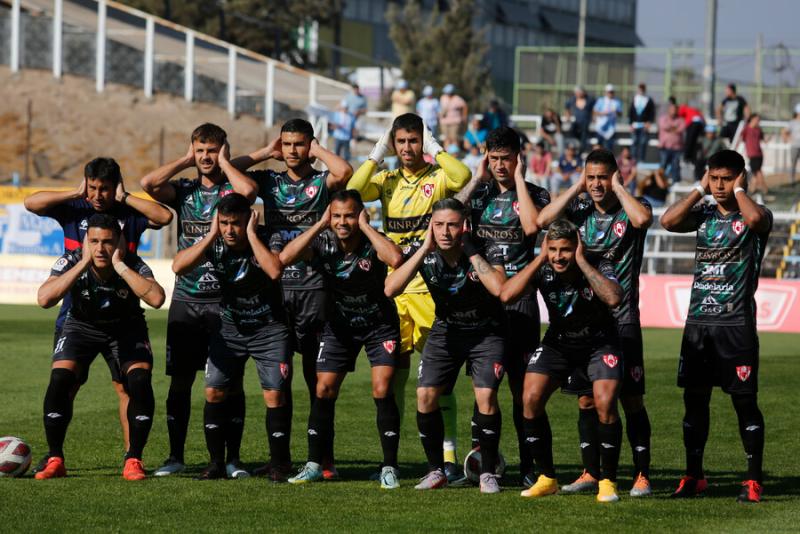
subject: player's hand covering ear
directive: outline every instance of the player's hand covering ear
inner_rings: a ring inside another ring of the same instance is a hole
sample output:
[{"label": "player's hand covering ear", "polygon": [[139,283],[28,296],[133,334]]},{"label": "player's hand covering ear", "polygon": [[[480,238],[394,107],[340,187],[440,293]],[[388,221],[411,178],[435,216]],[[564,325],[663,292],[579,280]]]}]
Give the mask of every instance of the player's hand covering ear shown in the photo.
[{"label": "player's hand covering ear", "polygon": [[701,188],[702,186],[706,194],[710,194],[710,178],[708,169],[707,168],[700,182]]},{"label": "player's hand covering ear", "polygon": [[387,129],[381,136],[367,158],[380,165],[385,157],[393,153],[392,146],[392,142],[391,129]]},{"label": "player's hand covering ear", "polygon": [[80,182],[76,190],[76,194],[78,198],[82,199],[86,199],[87,179],[84,177]]},{"label": "player's hand covering ear", "polygon": [[423,120],[423,151],[432,157],[434,157],[439,153],[444,151],[441,145],[435,139]]},{"label": "player's hand covering ear", "polygon": [[112,264],[116,264],[123,261],[126,253],[127,243],[124,236],[121,232],[116,247],[112,255]]},{"label": "player's hand covering ear", "polygon": [[125,195],[125,190],[122,178],[120,178],[120,180],[117,185],[115,193],[115,200],[120,203],[122,203],[124,199]]},{"label": "player's hand covering ear", "polygon": [[320,223],[322,224],[323,229],[329,228],[331,224],[331,209],[330,204],[329,204],[320,219]]},{"label": "player's hand covering ear", "polygon": [[548,263],[548,239],[546,233],[545,235],[540,246],[540,250],[539,255],[544,261],[546,263]]},{"label": "player's hand covering ear", "polygon": [[476,173],[476,177],[479,181],[484,182],[489,180],[491,176],[490,170],[489,168],[488,153],[485,153],[482,158],[478,166]]},{"label": "player's hand covering ear", "polygon": [[259,215],[257,211],[253,209],[251,209],[250,217],[247,226],[247,230],[248,234],[255,234],[258,227]]},{"label": "player's hand covering ear", "polygon": [[586,175],[585,166],[581,173],[581,175],[579,179],[579,192],[587,192],[588,190]]},{"label": "player's hand covering ear", "polygon": [[520,180],[524,182],[525,176],[525,163],[521,151],[517,157],[517,164],[515,170],[514,177],[515,181],[520,181]]},{"label": "player's hand covering ear", "polygon": [[745,190],[746,194],[748,188],[746,176],[747,176],[747,172],[744,168],[741,173],[737,177],[734,184],[734,189],[740,187]]},{"label": "player's hand covering ear", "polygon": [[580,235],[578,235],[576,248],[575,255],[577,261],[585,261],[584,248],[583,240]]},{"label": "player's hand covering ear", "polygon": [[370,217],[368,213],[367,212],[366,208],[362,208],[361,212],[359,213],[359,217],[358,222],[360,227],[364,229],[364,225],[370,226]]},{"label": "player's hand covering ear", "polygon": [[265,149],[266,154],[268,159],[269,158],[275,159],[279,161],[283,161],[283,158],[281,148],[281,138],[282,137],[278,136],[269,143]]},{"label": "player's hand covering ear", "polygon": [[183,166],[186,168],[194,167],[195,165],[194,150],[193,145],[190,141],[187,154],[184,157],[184,162]]},{"label": "player's hand covering ear", "polygon": [[436,246],[433,234],[432,220],[428,226],[428,230],[426,231],[424,240],[421,248],[427,253],[435,250]]},{"label": "player's hand covering ear", "polygon": [[623,187],[624,190],[624,186],[622,176],[617,169],[612,176],[612,181],[611,185],[612,187],[612,191],[616,191]]},{"label": "player's hand covering ear", "polygon": [[212,238],[216,238],[220,234],[218,218],[218,212],[219,211],[215,210],[209,229],[208,236],[209,234]]},{"label": "player's hand covering ear", "polygon": [[218,158],[220,162],[224,162],[229,161],[230,157],[230,146],[228,141],[226,140],[223,144],[220,150]]}]

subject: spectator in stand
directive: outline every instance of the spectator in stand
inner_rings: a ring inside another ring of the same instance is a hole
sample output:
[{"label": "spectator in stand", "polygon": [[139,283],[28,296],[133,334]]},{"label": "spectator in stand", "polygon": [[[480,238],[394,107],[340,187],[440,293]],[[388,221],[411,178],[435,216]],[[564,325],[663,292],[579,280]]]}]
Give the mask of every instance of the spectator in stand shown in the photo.
[{"label": "spectator in stand", "polygon": [[354,117],[354,122],[351,134],[353,138],[357,138],[361,122],[361,117],[367,113],[367,99],[361,92],[358,84],[354,82],[351,85],[351,91],[344,99],[344,104],[347,112]]},{"label": "spectator in stand", "polygon": [[705,124],[704,116],[700,110],[686,104],[681,104],[678,108],[678,116],[685,120],[684,148],[683,159],[688,163],[696,164],[697,158],[698,140],[704,130]]},{"label": "spectator in stand", "polygon": [[659,117],[658,122],[658,127],[659,131],[658,135],[660,151],[660,162],[659,166],[663,168],[673,183],[681,181],[680,168],[680,160],[683,147],[683,133],[685,129],[685,121],[678,116],[677,107],[672,100],[668,105],[667,112]]},{"label": "spectator in stand", "polygon": [[633,156],[630,147],[624,145],[617,160],[618,171],[623,181],[623,185],[633,194],[636,188],[637,182],[637,161]]},{"label": "spectator in stand", "polygon": [[764,133],[760,126],[760,114],[754,113],[749,116],[746,125],[742,131],[740,141],[744,143],[746,155],[749,161],[750,172],[754,179],[751,191],[758,192],[760,191],[766,195],[768,190],[762,170],[763,158],[763,153],[760,142],[765,141]]},{"label": "spectator in stand", "polygon": [[790,144],[790,155],[791,159],[790,178],[791,185],[795,185],[796,170],[797,164],[800,159],[800,104],[797,104],[794,109],[794,116],[782,133],[784,141]]},{"label": "spectator in stand", "polygon": [[540,125],[537,134],[545,143],[547,150],[553,151],[559,156],[563,153],[564,145],[564,137],[562,131],[562,127],[561,120],[557,113],[551,108],[547,107],[544,111]]},{"label": "spectator in stand", "polygon": [[399,80],[396,87],[391,96],[391,108],[392,116],[396,117],[407,113],[411,113],[415,111],[416,97],[415,93],[408,87],[408,83],[404,80]]},{"label": "spectator in stand", "polygon": [[719,106],[717,112],[717,116],[718,124],[721,125],[720,136],[726,138],[730,144],[732,142],[739,124],[743,120],[750,116],[750,109],[745,99],[737,94],[737,89],[735,84],[731,83],[726,86],[726,95]]},{"label": "spectator in stand", "polygon": [[426,85],[423,89],[422,93],[423,97],[417,102],[416,109],[417,113],[422,119],[434,138],[438,136],[440,105],[439,100],[434,95],[434,90],[432,86]]},{"label": "spectator in stand", "polygon": [[613,152],[615,141],[616,128],[617,118],[622,114],[622,105],[619,99],[615,98],[615,87],[611,84],[605,85],[605,95],[597,100],[593,107],[593,115],[595,119],[595,128],[601,145],[608,150]]},{"label": "spectator in stand", "polygon": [[555,198],[559,194],[561,190],[569,188],[580,179],[583,168],[583,163],[580,156],[577,152],[575,145],[570,143],[566,146],[564,154],[559,158],[558,167],[558,172],[551,175],[550,180],[550,184],[551,198]]},{"label": "spectator in stand", "polygon": [[530,159],[529,168],[532,182],[537,185],[544,188],[550,187],[550,180],[552,173],[552,156],[551,152],[547,150],[544,142],[540,140],[535,146],[532,155]]},{"label": "spectator in stand", "polygon": [[502,108],[497,100],[494,99],[490,101],[489,108],[483,113],[483,126],[488,132],[504,126],[509,126],[508,116]]},{"label": "spectator in stand", "polygon": [[481,151],[478,145],[474,145],[465,140],[465,145],[467,145],[467,153],[462,160],[462,161],[470,170],[473,176],[475,175],[480,164],[482,159]]},{"label": "spectator in stand", "polygon": [[349,112],[346,100],[341,103],[333,117],[333,122],[329,126],[329,131],[332,130],[332,135],[334,139],[334,153],[346,161],[350,161],[351,155],[350,147],[355,128],[356,116]]},{"label": "spectator in stand", "polygon": [[707,160],[716,153],[727,148],[724,140],[716,135],[716,127],[713,125],[705,125],[705,136],[698,142],[697,160],[695,166],[695,180],[700,181],[705,173]]},{"label": "spectator in stand", "polygon": [[636,192],[636,196],[642,197],[649,202],[653,208],[665,206],[667,196],[669,191],[669,183],[665,175],[664,169],[660,168],[656,171],[651,173],[637,185]]},{"label": "spectator in stand", "polygon": [[484,126],[481,120],[474,116],[466,132],[464,138],[465,146],[468,142],[468,146],[477,146],[482,150],[484,146],[488,131]]},{"label": "spectator in stand", "polygon": [[579,143],[578,148],[580,153],[586,150],[590,124],[592,119],[593,101],[582,87],[576,86],[574,89],[574,95],[565,103],[565,113],[571,124],[569,135]]},{"label": "spectator in stand", "polygon": [[654,123],[656,118],[656,113],[654,101],[646,93],[646,84],[640,83],[636,94],[629,108],[628,116],[631,128],[632,148],[632,154],[634,159],[641,162],[645,161],[649,137],[648,131],[652,123]]},{"label": "spectator in stand", "polygon": [[455,93],[455,88],[453,84],[447,84],[443,89],[443,93],[440,99],[440,121],[442,132],[442,136],[446,139],[450,139],[459,142],[466,128],[468,117],[468,107],[466,101],[460,96]]}]

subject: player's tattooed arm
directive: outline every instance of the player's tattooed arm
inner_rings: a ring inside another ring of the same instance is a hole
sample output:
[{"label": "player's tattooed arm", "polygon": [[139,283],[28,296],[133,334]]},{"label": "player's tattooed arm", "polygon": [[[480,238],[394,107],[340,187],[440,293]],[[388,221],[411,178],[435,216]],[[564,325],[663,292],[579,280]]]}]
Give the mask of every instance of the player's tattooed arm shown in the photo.
[{"label": "player's tattooed arm", "polygon": [[290,241],[286,245],[280,252],[279,257],[280,262],[286,266],[292,265],[300,261],[305,261],[310,260],[313,255],[311,248],[312,243],[317,236],[330,226],[330,204],[319,220],[313,226]]},{"label": "player's tattooed arm", "polygon": [[321,145],[316,139],[312,139],[309,153],[309,157],[319,159],[325,164],[328,169],[328,175],[326,181],[326,185],[328,189],[333,191],[345,188],[349,180],[353,174],[353,167],[346,161]]},{"label": "player's tattooed arm", "polygon": [[218,221],[218,215],[215,213],[210,226],[209,232],[200,240],[191,246],[177,252],[173,260],[172,269],[176,275],[182,275],[187,273],[203,262],[206,258],[206,253],[220,235]]},{"label": "player's tattooed arm", "polygon": [[759,205],[748,196],[746,192],[747,184],[745,178],[745,170],[738,176],[734,185],[734,195],[743,218],[746,225],[753,230],[759,233],[763,233],[770,230],[772,222],[765,207]]},{"label": "player's tattooed arm", "polygon": [[273,280],[279,280],[281,276],[283,268],[282,264],[277,253],[270,251],[260,238],[258,234],[258,225],[259,215],[257,211],[251,209],[251,212],[246,231],[248,240],[259,267]]},{"label": "player's tattooed arm", "polygon": [[563,212],[576,197],[587,190],[585,168],[581,172],[580,179],[564,193],[560,194],[546,206],[539,211],[537,223],[540,228],[545,227],[560,217]]},{"label": "player's tattooed arm", "polygon": [[433,251],[435,247],[435,245],[430,224],[423,243],[417,251],[398,268],[388,275],[385,281],[385,295],[392,298],[402,293],[408,284],[414,277],[421,266],[426,255]]},{"label": "player's tattooed arm", "polygon": [[506,277],[504,266],[493,266],[485,259],[481,255],[477,254],[469,257],[471,263],[481,282],[491,295],[496,297],[500,296]]},{"label": "player's tattooed arm", "polygon": [[137,211],[147,218],[150,226],[158,228],[169,225],[173,217],[172,212],[165,206],[159,202],[148,200],[131,195],[125,190],[124,184],[122,179],[119,180],[115,194],[115,199],[118,203],[126,205]]},{"label": "player's tattooed arm", "polygon": [[500,300],[504,303],[512,303],[528,292],[531,285],[532,280],[541,267],[547,263],[547,241],[546,236],[541,245],[540,255],[538,255],[519,272],[505,281],[500,293]]},{"label": "player's tattooed arm", "polygon": [[488,166],[488,154],[485,153],[478,166],[476,173],[460,191],[453,196],[463,204],[468,205],[474,193],[480,184],[484,183],[492,177]]},{"label": "player's tattooed arm", "polygon": [[686,233],[696,230],[697,226],[695,215],[692,212],[693,207],[706,195],[710,193],[709,180],[709,174],[707,170],[699,184],[705,193],[700,193],[698,189],[693,189],[687,196],[668,207],[666,211],[661,215],[660,221],[663,228],[669,231],[680,233]]},{"label": "player's tattooed arm", "polygon": [[[91,266],[91,253],[89,252],[88,235],[84,237],[81,259],[76,262],[69,270],[60,275],[51,275],[40,287],[37,294],[37,302],[41,307],[46,309],[51,307],[58,303],[69,291],[82,274]],[[65,256],[57,260],[60,262],[68,261]],[[57,271],[58,261],[55,268]]]},{"label": "player's tattooed arm", "polygon": [[392,241],[373,228],[370,224],[369,216],[365,208],[359,213],[359,228],[369,240],[375,249],[379,260],[394,269],[399,267],[403,262],[403,255],[401,249]]},{"label": "player's tattooed arm", "polygon": [[39,191],[30,195],[24,199],[24,205],[27,210],[38,215],[45,215],[49,209],[70,200],[83,199],[86,197],[86,180],[84,177],[75,189],[66,191]]},{"label": "player's tattooed arm", "polygon": [[634,227],[640,229],[648,228],[652,223],[652,209],[648,206],[642,203],[632,195],[624,184],[619,171],[616,171],[612,178],[612,189],[619,201],[629,220]]},{"label": "player's tattooed arm", "polygon": [[190,143],[187,153],[183,156],[158,168],[141,178],[140,184],[144,191],[156,200],[168,204],[173,201],[176,195],[175,188],[170,184],[169,180],[179,173],[194,166],[195,166],[194,152],[193,145]]},{"label": "player's tattooed arm", "polygon": [[515,185],[519,206],[519,216],[521,225],[526,236],[531,236],[536,234],[540,228],[537,222],[539,211],[534,202],[531,196],[524,178],[525,166],[521,153],[517,157],[517,163],[514,175]]},{"label": "player's tattooed arm", "polygon": [[619,283],[605,276],[587,261],[583,252],[583,243],[581,239],[578,239],[578,245],[575,254],[575,259],[578,266],[590,285],[593,291],[598,297],[602,301],[611,308],[616,308],[621,303],[624,296],[623,290]]},{"label": "player's tattooed arm", "polygon": [[136,269],[130,269],[124,261],[127,245],[124,236],[120,235],[117,245],[112,255],[112,266],[117,273],[130,288],[136,296],[150,306],[157,309],[161,307],[165,300],[165,290],[158,284],[154,278],[141,275]]},{"label": "player's tattooed arm", "polygon": [[230,147],[228,142],[226,141],[220,150],[218,158],[218,162],[220,169],[228,179],[234,191],[246,197],[251,203],[255,202],[258,191],[258,187],[255,182],[230,162]]}]

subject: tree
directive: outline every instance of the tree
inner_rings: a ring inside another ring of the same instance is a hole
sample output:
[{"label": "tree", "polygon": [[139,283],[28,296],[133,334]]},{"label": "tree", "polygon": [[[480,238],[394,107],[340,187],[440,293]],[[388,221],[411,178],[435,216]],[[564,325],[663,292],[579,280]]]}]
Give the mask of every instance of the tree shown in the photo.
[{"label": "tree", "polygon": [[429,16],[423,13],[418,2],[410,1],[401,8],[394,4],[390,5],[386,17],[390,26],[389,33],[399,57],[403,76],[418,95],[423,86],[429,84],[440,90],[447,83],[455,84],[458,93],[469,103],[471,109],[478,109],[490,91],[490,70],[485,58],[489,48],[484,29],[475,29],[473,22],[477,9],[475,0],[451,0],[448,10],[440,11],[437,2]]}]

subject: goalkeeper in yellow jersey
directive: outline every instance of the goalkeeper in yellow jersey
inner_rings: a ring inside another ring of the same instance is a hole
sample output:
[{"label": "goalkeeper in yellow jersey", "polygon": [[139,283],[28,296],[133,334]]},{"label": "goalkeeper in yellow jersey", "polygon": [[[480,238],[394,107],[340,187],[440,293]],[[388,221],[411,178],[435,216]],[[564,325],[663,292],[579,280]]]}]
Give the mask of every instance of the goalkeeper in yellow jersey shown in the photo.
[{"label": "goalkeeper in yellow jersey", "polygon": [[[348,183],[348,188],[359,191],[364,201],[381,200],[384,233],[406,252],[423,241],[429,224],[433,204],[439,200],[455,195],[467,184],[471,176],[469,168],[446,152],[426,128],[419,116],[408,112],[395,118],[391,127],[378,141],[366,161],[355,173]],[[395,372],[394,385],[396,399],[402,417],[404,410],[404,389],[408,378],[411,355],[415,349],[421,352],[434,319],[434,303],[422,278],[417,274],[395,301],[400,320],[401,346]],[[451,483],[463,477],[456,458],[456,406],[455,397],[450,390],[440,400],[445,426],[444,454],[445,470]],[[384,156],[397,154],[399,169],[379,171]],[[426,155],[432,159],[433,163],[426,162]]]}]

